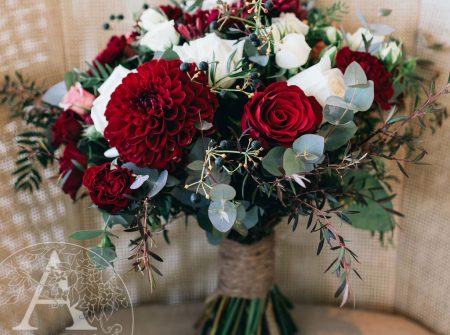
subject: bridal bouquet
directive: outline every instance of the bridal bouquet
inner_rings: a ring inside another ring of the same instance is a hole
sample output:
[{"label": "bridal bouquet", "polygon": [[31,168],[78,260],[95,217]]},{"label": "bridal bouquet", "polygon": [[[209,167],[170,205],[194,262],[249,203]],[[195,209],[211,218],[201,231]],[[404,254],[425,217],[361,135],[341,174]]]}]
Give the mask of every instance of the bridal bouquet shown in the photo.
[{"label": "bridal bouquet", "polygon": [[[438,97],[448,92],[449,86],[425,88],[415,71],[418,59],[405,57],[401,42],[391,36],[393,29],[381,23],[370,23],[360,14],[361,27],[354,32],[346,32],[340,24],[347,9],[340,1],[322,10],[290,0],[197,0],[152,8],[145,6],[137,16],[132,31],[125,35],[112,37],[103,51],[83,70],[75,69],[66,73],[63,81],[44,93],[19,74],[15,79],[7,77],[0,96],[10,106],[14,116],[21,116],[32,129],[17,136],[19,148],[15,185],[16,189],[33,191],[42,181],[38,167],[58,162],[60,188],[74,200],[88,195],[105,220],[104,229],[74,232],[72,238],[80,240],[97,239],[99,243],[91,248],[93,261],[112,263],[116,257],[112,227],[120,224],[130,235],[130,263],[135,270],[146,274],[153,288],[160,258],[152,248],[158,235],[169,237],[169,222],[180,213],[195,216],[211,244],[220,244],[218,291],[206,303],[205,311],[198,323],[202,334],[294,334],[297,329],[289,314],[291,305],[274,284],[274,228],[285,216],[293,231],[302,224],[318,237],[317,255],[325,245],[337,254],[327,270],[340,278],[336,294],[344,303],[350,298],[352,278],[360,276],[353,265],[359,260],[339,231],[340,222],[380,234],[381,239],[395,228],[394,215],[402,215],[393,208],[391,182],[395,180],[387,166],[397,167],[407,176],[405,164],[419,163],[427,152],[418,140],[427,127],[433,129],[442,122],[445,112],[437,103]],[[389,15],[389,9],[380,9],[380,17]],[[408,108],[407,96],[417,97]]]}]

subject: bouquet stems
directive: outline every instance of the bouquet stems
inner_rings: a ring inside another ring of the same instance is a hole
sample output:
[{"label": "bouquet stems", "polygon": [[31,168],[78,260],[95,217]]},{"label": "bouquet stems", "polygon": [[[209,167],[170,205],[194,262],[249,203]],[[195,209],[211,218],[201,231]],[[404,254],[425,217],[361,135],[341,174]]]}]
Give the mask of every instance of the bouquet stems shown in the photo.
[{"label": "bouquet stems", "polygon": [[282,294],[276,285],[267,293],[266,298],[257,298],[251,299],[227,296],[228,295],[217,295],[208,300],[202,315],[195,325],[198,330],[197,334],[202,335],[291,335],[296,334],[297,330],[295,323],[290,314],[290,311],[293,307],[292,303]]}]

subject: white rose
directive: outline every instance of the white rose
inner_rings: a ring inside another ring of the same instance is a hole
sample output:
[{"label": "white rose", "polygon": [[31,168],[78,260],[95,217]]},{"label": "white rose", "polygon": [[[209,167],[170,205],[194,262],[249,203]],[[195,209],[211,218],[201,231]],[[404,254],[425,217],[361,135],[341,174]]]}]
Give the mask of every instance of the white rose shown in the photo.
[{"label": "white rose", "polygon": [[155,25],[166,22],[168,21],[167,17],[163,14],[155,9],[149,8],[142,13],[139,24],[141,27],[147,31],[150,31]]},{"label": "white rose", "polygon": [[[236,80],[231,78],[222,79],[224,78],[236,69],[243,56],[244,41],[226,40],[222,39],[213,33],[209,33],[205,37],[194,40],[181,46],[174,46],[173,50],[177,53],[183,62],[193,62],[198,64],[203,61],[210,63],[209,69],[215,68],[215,72],[214,81],[222,88],[229,88]],[[234,52],[234,56],[229,63],[229,59]]]},{"label": "white rose", "polygon": [[384,61],[389,64],[396,64],[399,60],[402,54],[401,46],[399,46],[396,42],[392,41],[390,43],[384,44],[380,51],[380,58]]},{"label": "white rose", "polygon": [[366,40],[366,41],[370,41],[373,37],[371,44],[372,45],[379,43],[382,43],[384,40],[384,36],[372,35],[370,31],[365,28],[361,27],[360,26],[353,34],[349,33],[346,34],[346,39],[348,43],[348,46],[353,50],[364,50],[364,47],[363,34]]},{"label": "white rose", "polygon": [[149,48],[154,51],[164,51],[168,49],[174,45],[178,44],[179,40],[179,35],[174,26],[174,21],[172,20],[166,22],[160,23],[153,26],[140,40],[139,44]]},{"label": "white rose", "polygon": [[[218,7],[217,0],[204,0],[201,8],[203,10],[209,10],[214,9]],[[230,6],[235,3],[239,1],[240,0],[222,0],[223,3],[228,5]],[[195,2],[195,0],[188,0],[190,1],[186,1],[186,5],[184,6],[185,10],[192,6]],[[195,8],[194,12],[196,10]]]},{"label": "white rose", "polygon": [[336,68],[331,68],[331,62],[329,57],[322,57],[319,63],[299,73],[288,80],[288,85],[294,85],[299,87],[309,96],[314,96],[319,103],[324,107],[329,96],[334,96],[343,97],[345,93],[345,85],[342,72]]},{"label": "white rose", "polygon": [[306,43],[304,35],[294,33],[290,33],[285,36],[277,45],[275,51],[276,64],[281,68],[286,69],[292,69],[297,68],[303,65],[307,62],[311,49],[309,45]]},{"label": "white rose", "polygon": [[122,82],[123,78],[125,78],[131,71],[120,65],[113,70],[113,71],[106,81],[100,86],[98,90],[100,94],[93,102],[93,106],[91,110],[91,117],[93,121],[96,130],[103,135],[105,129],[107,125],[107,121],[105,115],[106,107],[110,100],[112,94],[115,90]]},{"label": "white rose", "polygon": [[342,34],[337,28],[333,26],[328,26],[330,27],[325,28],[325,33],[327,38],[329,42],[333,44],[335,43],[342,38]]},{"label": "white rose", "polygon": [[290,33],[293,33],[305,35],[308,33],[309,29],[308,25],[307,25],[300,20],[292,13],[281,13],[280,17],[272,19],[272,24],[270,28],[271,29],[275,45],[286,35]]}]

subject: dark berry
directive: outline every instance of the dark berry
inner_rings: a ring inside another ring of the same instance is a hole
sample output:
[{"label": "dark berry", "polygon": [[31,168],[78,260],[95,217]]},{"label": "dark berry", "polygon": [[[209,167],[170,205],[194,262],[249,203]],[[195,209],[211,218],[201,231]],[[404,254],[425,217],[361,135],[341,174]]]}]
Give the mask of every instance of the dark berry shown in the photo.
[{"label": "dark berry", "polygon": [[143,4],[143,9],[145,9],[145,10],[149,8],[149,5],[146,3]]},{"label": "dark berry", "polygon": [[208,69],[208,63],[204,61],[201,61],[198,66],[199,70],[203,71],[207,71]]},{"label": "dark berry", "polygon": [[218,22],[216,21],[212,21],[210,24],[210,29],[213,30],[217,30],[218,26]]},{"label": "dark berry", "polygon": [[255,80],[259,78],[259,73],[257,72],[252,72],[250,76],[252,80]]},{"label": "dark berry", "polygon": [[104,23],[103,26],[104,31],[105,30],[109,30],[110,28],[110,24],[108,23]]},{"label": "dark berry", "polygon": [[265,2],[265,5],[264,5],[267,10],[272,10],[274,6],[273,2],[269,0]]},{"label": "dark berry", "polygon": [[124,15],[123,14],[119,14],[117,17],[118,20],[123,20],[124,19]]},{"label": "dark berry", "polygon": [[216,167],[220,167],[219,168],[223,166],[223,158],[221,157],[217,157],[215,160],[214,165],[215,163]]},{"label": "dark berry", "polygon": [[256,47],[259,47],[261,45],[261,41],[259,40],[254,40],[256,41],[251,41],[252,45]]},{"label": "dark berry", "polygon": [[190,70],[190,63],[181,63],[180,68],[181,71],[186,72]]},{"label": "dark berry", "polygon": [[192,193],[190,197],[190,201],[194,204],[198,204],[199,203],[201,199],[200,195],[196,193]]},{"label": "dark berry", "polygon": [[253,141],[251,144],[251,148],[254,150],[256,150],[260,149],[262,145],[260,141]]},{"label": "dark berry", "polygon": [[258,40],[258,36],[254,33],[251,33],[249,36],[249,37],[251,41],[256,41]]},{"label": "dark berry", "polygon": [[115,20],[116,16],[113,14],[111,14],[109,18],[111,20]]},{"label": "dark berry", "polygon": [[229,145],[228,141],[224,140],[220,141],[219,145],[220,149],[224,150],[227,149],[228,149]]}]

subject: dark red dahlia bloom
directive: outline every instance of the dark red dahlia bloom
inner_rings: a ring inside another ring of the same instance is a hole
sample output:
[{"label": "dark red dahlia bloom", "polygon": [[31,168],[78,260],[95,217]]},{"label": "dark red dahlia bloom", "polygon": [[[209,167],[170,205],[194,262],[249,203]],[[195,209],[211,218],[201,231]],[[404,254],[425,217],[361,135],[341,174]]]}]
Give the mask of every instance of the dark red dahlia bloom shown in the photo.
[{"label": "dark red dahlia bloom", "polygon": [[115,36],[111,37],[105,49],[96,56],[95,60],[102,64],[114,65],[124,53],[127,43],[126,37],[122,35],[123,36]]},{"label": "dark red dahlia bloom", "polygon": [[175,21],[181,18],[183,14],[183,11],[178,7],[170,5],[161,5],[159,8],[167,17],[169,20],[173,20]]},{"label": "dark red dahlia bloom", "polygon": [[82,126],[80,122],[80,118],[78,114],[71,110],[66,111],[62,112],[58,119],[51,129],[53,137],[52,145],[57,146],[63,144],[74,143],[78,141],[82,132]]},{"label": "dark red dahlia bloom", "polygon": [[250,128],[249,135],[251,138],[261,140],[264,146],[279,145],[286,147],[290,147],[295,140],[301,135],[315,132],[322,121],[322,108],[315,98],[307,96],[298,86],[288,86],[286,82],[276,82],[271,84],[261,91],[256,93],[246,105],[244,108],[244,113],[241,122],[242,132]]},{"label": "dark red dahlia bloom", "polygon": [[190,14],[186,13],[183,21],[177,24],[176,28],[182,37],[189,41],[199,38],[204,36],[208,29],[210,25],[213,21],[217,20],[219,14],[218,10],[202,10],[198,9],[194,14]]},{"label": "dark red dahlia bloom", "polygon": [[[64,193],[69,194],[73,201],[74,199],[75,201],[77,192],[82,185],[83,175],[83,171],[79,170],[79,166],[86,167],[87,165],[87,157],[77,149],[76,145],[70,142],[65,148],[63,155],[59,160],[59,172],[63,181],[65,179],[62,189]],[[74,162],[75,160],[80,166],[75,165]]]},{"label": "dark red dahlia bloom", "polygon": [[88,190],[92,201],[100,208],[114,214],[127,207],[130,201],[125,195],[132,195],[132,191],[130,188],[135,179],[130,170],[125,168],[117,167],[112,168],[110,163],[106,163],[100,166],[91,166],[85,173],[83,179],[83,184]]},{"label": "dark red dahlia bloom", "polygon": [[366,52],[353,51],[347,47],[345,47],[337,53],[336,62],[337,67],[344,73],[348,65],[355,61],[362,67],[368,79],[374,81],[374,93],[375,95],[374,100],[379,104],[382,109],[386,110],[390,108],[391,106],[388,101],[393,97],[394,91],[390,73],[386,69],[383,63],[377,58]]},{"label": "dark red dahlia bloom", "polygon": [[[208,81],[206,76],[201,72],[196,73],[194,63],[188,73],[180,71],[181,60],[153,60],[138,67],[137,72],[129,74],[116,89],[112,95],[107,107],[105,114],[108,123],[104,135],[112,147],[116,147],[122,159],[140,166],[161,169],[166,168],[170,162],[179,162],[182,156],[183,149],[191,143],[198,131],[195,126],[200,120],[211,122],[218,105],[216,96],[212,94],[207,86]],[[197,75],[195,80],[189,79],[195,74]]]}]

